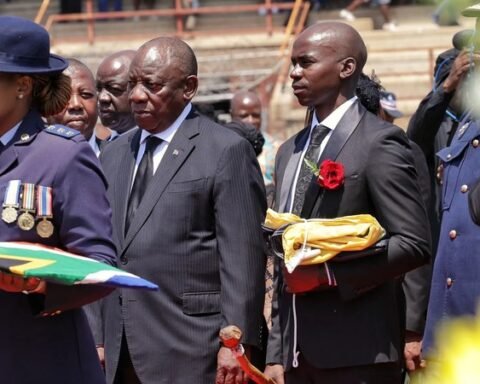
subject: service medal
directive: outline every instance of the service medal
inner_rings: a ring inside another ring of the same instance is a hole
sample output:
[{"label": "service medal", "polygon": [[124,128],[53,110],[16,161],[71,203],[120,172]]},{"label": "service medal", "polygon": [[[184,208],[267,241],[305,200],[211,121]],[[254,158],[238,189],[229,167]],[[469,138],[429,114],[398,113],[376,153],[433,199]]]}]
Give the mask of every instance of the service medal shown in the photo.
[{"label": "service medal", "polygon": [[2,220],[7,223],[10,224],[16,221],[18,214],[17,210],[19,206],[19,197],[21,182],[20,180],[10,180],[7,187],[4,198],[2,216]]},{"label": "service medal", "polygon": [[43,238],[48,238],[52,236],[54,232],[54,227],[53,223],[49,219],[53,218],[53,207],[52,192],[52,188],[38,185],[36,194],[37,212],[37,219],[42,220],[38,222],[36,230],[38,235]]},{"label": "service medal", "polygon": [[43,238],[48,238],[52,236],[54,232],[54,227],[51,221],[44,219],[38,223],[37,226],[36,230],[38,235]]},{"label": "service medal", "polygon": [[7,223],[9,224],[13,223],[17,220],[18,214],[17,210],[13,207],[11,206],[7,206],[6,208],[5,206],[2,212],[2,220]]},{"label": "service medal", "polygon": [[19,228],[25,231],[28,231],[34,228],[35,224],[35,219],[33,215],[35,211],[35,205],[34,207],[35,197],[35,184],[29,183],[23,183],[23,190],[21,211],[24,212],[20,214],[17,220],[17,224]]},{"label": "service medal", "polygon": [[24,212],[18,217],[17,222],[19,228],[25,231],[28,231],[34,228],[35,224],[35,220],[33,216],[29,213],[28,212]]}]

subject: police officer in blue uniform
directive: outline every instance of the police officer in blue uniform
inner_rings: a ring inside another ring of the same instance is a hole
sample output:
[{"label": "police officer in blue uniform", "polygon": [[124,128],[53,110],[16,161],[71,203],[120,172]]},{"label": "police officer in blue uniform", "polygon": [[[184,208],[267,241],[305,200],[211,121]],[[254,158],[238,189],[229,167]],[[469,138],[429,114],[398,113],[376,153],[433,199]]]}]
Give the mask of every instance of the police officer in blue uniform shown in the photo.
[{"label": "police officer in blue uniform", "polygon": [[480,285],[478,281],[480,274],[480,260],[477,253],[477,246],[480,241],[480,230],[473,220],[469,210],[469,195],[476,182],[480,179],[480,120],[462,123],[456,133],[450,146],[442,150],[438,154],[443,163],[443,184],[441,208],[442,212],[442,220],[437,253],[434,266],[424,342],[423,351],[426,357],[430,358],[435,356],[435,332],[440,321],[459,316],[474,314],[478,306],[480,295]]},{"label": "police officer in blue uniform", "polygon": [[[37,243],[57,247],[113,265],[115,257],[115,249],[111,239],[110,209],[106,197],[106,183],[95,156],[85,139],[75,130],[61,126],[45,126],[42,118],[60,112],[68,102],[71,90],[69,80],[61,73],[68,65],[63,58],[50,54],[49,34],[41,27],[31,21],[16,17],[0,16],[0,211],[0,241],[19,241]],[[100,384],[105,382],[86,317],[80,307],[109,294],[110,288],[84,286],[62,286],[36,279],[25,279],[0,272],[0,383],[5,384]]]}]

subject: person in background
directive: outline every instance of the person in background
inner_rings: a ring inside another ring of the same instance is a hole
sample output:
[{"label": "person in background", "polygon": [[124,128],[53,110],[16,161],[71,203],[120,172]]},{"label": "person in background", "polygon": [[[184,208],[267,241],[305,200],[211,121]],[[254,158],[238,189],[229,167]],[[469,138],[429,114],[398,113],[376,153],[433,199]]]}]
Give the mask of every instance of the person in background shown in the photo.
[{"label": "person in background", "polygon": [[[378,5],[381,13],[384,19],[384,23],[382,29],[391,31],[395,31],[397,28],[395,24],[392,20],[390,13],[390,6],[391,0],[372,0],[373,5]],[[355,19],[353,12],[358,8],[364,4],[370,2],[371,0],[353,0],[346,8],[341,10],[339,15],[343,19],[350,21],[354,21]]]},{"label": "person in background", "polygon": [[[57,114],[68,104],[71,92],[70,79],[62,73],[68,64],[64,58],[51,54],[48,31],[31,21],[18,17],[0,16],[0,51],[3,55],[0,61],[0,177],[0,198],[3,203],[0,225],[0,242],[14,241],[40,244],[68,251],[112,265],[115,263],[115,247],[111,239],[111,212],[106,196],[106,182],[97,159],[83,136],[77,130],[58,125],[46,127],[42,118]],[[37,383],[62,384],[105,384],[105,379],[98,360],[92,336],[82,306],[99,299],[111,292],[110,288],[85,285],[67,286],[0,272],[0,305],[2,312],[0,319],[0,367],[2,384]],[[20,194],[24,196],[41,195],[41,199],[19,199]],[[52,201],[42,206],[38,201]]]},{"label": "person in background", "polygon": [[[441,53],[437,58],[434,73],[434,87],[424,98],[420,103],[416,111],[409,121],[407,132],[408,137],[419,146],[424,153],[429,171],[429,176],[433,198],[428,208],[428,212],[432,230],[433,254],[435,255],[439,236],[441,216],[441,201],[442,187],[441,183],[442,165],[441,159],[435,154],[450,144],[459,124],[467,115],[466,109],[462,100],[462,89],[465,77],[471,65],[468,52],[462,51],[468,45],[472,35],[472,30],[463,30],[454,35],[452,41],[453,48]],[[478,58],[478,54],[473,55]]]},{"label": "person in background", "polygon": [[[154,9],[155,7],[156,0],[144,0],[145,6],[146,4],[147,9]],[[142,0],[133,0],[134,11],[135,10],[140,10],[141,6]]]},{"label": "person in background", "polygon": [[[478,112],[474,109],[463,115],[448,146],[435,153],[441,161],[442,171],[439,176],[442,185],[440,207],[441,222],[437,249],[433,269],[433,275],[428,310],[426,328],[422,352],[427,361],[427,367],[434,371],[436,365],[442,365],[442,356],[438,356],[438,349],[436,333],[440,324],[451,319],[477,314],[480,295],[480,287],[478,283],[480,264],[478,257],[477,245],[480,240],[480,231],[470,212],[469,198],[480,178],[480,122]],[[455,60],[454,65],[442,85],[443,92],[454,93],[454,97],[471,102],[479,85],[475,82],[480,62],[480,55],[475,51],[464,57],[461,52]],[[433,130],[424,133],[432,138],[435,134],[434,127],[429,127]],[[472,85],[477,89],[461,86]]]},{"label": "person in background", "polygon": [[396,96],[394,93],[385,91],[380,91],[380,117],[386,121],[394,124],[395,119],[403,117],[405,115],[397,108]]},{"label": "person in background", "polygon": [[[230,113],[233,121],[241,121],[250,124],[260,131],[262,127],[262,107],[261,100],[255,92],[249,91],[237,91],[232,98],[230,106]],[[265,139],[265,143],[263,147],[263,152],[258,158],[259,163],[261,168],[268,194],[269,187],[273,182],[273,175],[276,153],[280,144],[274,137],[263,131],[263,135]]]},{"label": "person in background", "polygon": [[[188,15],[185,20],[185,29],[188,30],[192,30],[195,28],[197,20],[195,15],[193,13],[192,15]],[[184,9],[185,8],[196,9],[200,7],[200,0],[182,0]]]},{"label": "person in background", "polygon": [[84,63],[74,58],[70,58],[68,68],[63,72],[71,79],[72,85],[72,93],[67,107],[61,112],[49,118],[48,122],[62,124],[79,131],[87,140],[97,156],[99,155],[101,145],[103,140],[107,140],[111,134],[108,128],[100,127],[96,129],[98,117],[97,93],[95,85],[95,80],[92,72]]},{"label": "person in background", "polygon": [[60,13],[62,14],[77,13],[81,13],[82,11],[82,1],[80,0],[60,0]]},{"label": "person in background", "polygon": [[[99,12],[108,12],[112,1],[110,0],[98,0],[98,8]],[[113,10],[116,11],[122,11],[123,7],[123,1],[121,0],[113,0]]]},{"label": "person in background", "polygon": [[123,50],[115,53],[105,58],[100,64],[97,70],[96,77],[96,89],[98,93],[98,109],[100,120],[103,126],[109,128],[112,132],[110,140],[118,135],[123,134],[136,126],[128,98],[128,73],[131,62],[135,54],[135,50]]},{"label": "person in background", "polygon": [[251,125],[242,121],[235,121],[235,120],[231,122],[224,125],[227,128],[235,132],[248,141],[252,146],[254,150],[257,157],[262,153],[265,140],[261,132]]}]

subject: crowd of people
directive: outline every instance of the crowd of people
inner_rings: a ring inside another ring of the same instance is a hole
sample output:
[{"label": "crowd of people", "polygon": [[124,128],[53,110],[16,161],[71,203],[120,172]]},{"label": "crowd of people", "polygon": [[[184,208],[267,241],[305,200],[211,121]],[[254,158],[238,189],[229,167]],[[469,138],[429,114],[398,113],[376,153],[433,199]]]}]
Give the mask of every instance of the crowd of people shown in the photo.
[{"label": "crowd of people", "polygon": [[[196,54],[186,42],[174,37],[157,37],[135,50],[118,51],[102,60],[95,74],[77,58],[66,59],[51,53],[48,34],[42,27],[19,17],[0,16],[0,190],[3,201],[0,240],[41,243],[111,264],[156,283],[161,288],[156,292],[88,286],[63,286],[35,278],[26,279],[0,271],[1,334],[0,365],[4,384],[70,384],[245,383],[249,380],[230,349],[219,344],[218,332],[229,324],[241,328],[246,355],[276,383],[389,384],[408,382],[417,372],[439,364],[435,332],[443,320],[475,313],[480,295],[475,245],[480,233],[480,168],[477,163],[480,132],[476,117],[465,102],[480,55],[466,51],[472,40],[472,31],[463,31],[454,37],[454,47],[438,56],[433,90],[423,99],[405,131],[392,124],[401,115],[393,92],[384,89],[377,78],[363,73],[368,51],[360,34],[350,25],[334,21],[319,22],[305,29],[293,42],[291,78],[294,95],[309,111],[306,127],[282,144],[264,131],[262,102],[252,90],[238,91],[231,100],[231,123],[220,124],[201,114],[193,101],[199,84]],[[288,270],[262,227],[268,207],[306,220],[371,214],[385,230],[385,239],[370,251]],[[333,162],[340,181],[329,188],[312,172],[311,163],[322,166]],[[46,213],[34,199],[24,198],[29,190],[51,194],[51,211]],[[45,217],[52,222],[52,233],[43,233],[38,225]],[[33,225],[27,228],[19,218],[24,213],[32,215]]]}]

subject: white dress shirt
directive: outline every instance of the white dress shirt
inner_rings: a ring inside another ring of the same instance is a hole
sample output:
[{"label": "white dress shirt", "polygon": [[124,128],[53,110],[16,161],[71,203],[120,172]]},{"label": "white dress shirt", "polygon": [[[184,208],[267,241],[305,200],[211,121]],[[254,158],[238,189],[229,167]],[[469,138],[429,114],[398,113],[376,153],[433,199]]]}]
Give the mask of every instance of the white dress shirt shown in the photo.
[{"label": "white dress shirt", "polygon": [[[100,156],[101,151],[99,147],[96,139],[97,137],[96,132],[96,128],[94,128],[92,135],[88,141],[88,142],[95,154],[97,158]],[[111,141],[116,137],[120,135],[117,132],[106,127],[110,132],[110,136],[106,139],[109,143]]]},{"label": "white dress shirt", "polygon": [[135,179],[136,173],[140,163],[145,151],[146,143],[146,139],[150,136],[154,136],[163,140],[156,148],[153,153],[153,159],[154,173],[155,173],[163,157],[167,150],[168,146],[172,140],[178,129],[183,122],[191,111],[192,107],[191,103],[189,103],[178,117],[172,124],[172,125],[165,130],[159,133],[153,135],[143,129],[141,133],[140,144],[137,155],[135,165],[134,172],[131,183],[131,188]]},{"label": "white dress shirt", "polygon": [[[338,107],[325,118],[320,124],[330,129],[330,131],[322,142],[320,146],[319,156],[317,162],[320,158],[332,134],[336,127],[347,111],[354,103],[357,99],[357,96],[354,96],[342,104]],[[288,212],[292,213],[294,200],[296,186],[301,167],[303,163],[305,154],[310,142],[311,136],[313,130],[319,123],[318,119],[315,113],[314,113],[311,124],[308,138],[303,149],[301,157],[297,167],[294,179],[290,193],[289,209]]]}]

